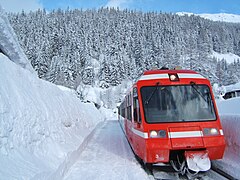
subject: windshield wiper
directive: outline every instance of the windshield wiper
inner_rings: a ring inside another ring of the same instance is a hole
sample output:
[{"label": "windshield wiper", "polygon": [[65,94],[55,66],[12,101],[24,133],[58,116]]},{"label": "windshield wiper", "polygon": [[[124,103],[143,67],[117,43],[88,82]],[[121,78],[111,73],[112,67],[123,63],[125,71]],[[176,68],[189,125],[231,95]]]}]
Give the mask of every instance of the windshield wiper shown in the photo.
[{"label": "windshield wiper", "polygon": [[158,89],[159,87],[159,82],[157,82],[155,88],[150,95],[145,101],[144,104],[147,105],[151,99],[152,97]]},{"label": "windshield wiper", "polygon": [[203,94],[199,91],[198,90],[195,86],[197,85],[193,82],[189,83],[191,84],[191,87],[196,91],[193,91],[198,93],[196,94],[199,94],[204,101],[208,103],[208,102],[207,98],[206,100]]}]

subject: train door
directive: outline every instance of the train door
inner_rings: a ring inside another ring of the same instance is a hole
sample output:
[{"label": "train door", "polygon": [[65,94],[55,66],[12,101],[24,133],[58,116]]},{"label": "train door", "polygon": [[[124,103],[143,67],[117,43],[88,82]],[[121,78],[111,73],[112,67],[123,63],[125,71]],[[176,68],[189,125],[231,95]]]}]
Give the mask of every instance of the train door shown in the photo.
[{"label": "train door", "polygon": [[143,137],[142,137],[138,134],[143,134],[142,131],[142,122],[141,118],[140,111],[139,101],[137,93],[137,88],[134,88],[133,91],[133,131],[134,133],[133,144],[135,151],[135,152],[138,156],[142,156],[141,152],[142,154],[141,148],[142,150],[141,144],[145,143],[144,142]]},{"label": "train door", "polygon": [[131,134],[131,124],[129,116],[129,96],[128,94],[125,98],[125,105],[124,103],[125,109],[125,122],[124,120],[125,124],[125,128],[127,136],[128,137],[130,142],[132,141]]}]

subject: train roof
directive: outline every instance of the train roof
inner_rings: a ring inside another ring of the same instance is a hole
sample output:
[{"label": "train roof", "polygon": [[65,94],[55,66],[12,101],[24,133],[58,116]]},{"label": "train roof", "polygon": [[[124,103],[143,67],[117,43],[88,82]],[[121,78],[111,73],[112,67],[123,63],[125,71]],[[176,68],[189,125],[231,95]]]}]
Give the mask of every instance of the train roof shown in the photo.
[{"label": "train roof", "polygon": [[158,69],[156,70],[149,70],[144,72],[143,75],[158,74],[166,74],[171,73],[169,74],[180,73],[185,73],[194,74],[198,74],[198,73],[192,70],[175,70],[169,69],[171,70],[167,70],[163,69],[165,70]]},{"label": "train roof", "polygon": [[207,80],[207,78],[206,78],[200,74],[195,71],[191,70],[173,70],[165,69],[163,70],[159,69],[157,70],[149,70],[144,72],[143,75],[138,78],[138,81],[145,80],[163,79],[168,79],[171,77],[169,76],[173,74],[177,75],[177,78],[182,79],[203,79]]}]

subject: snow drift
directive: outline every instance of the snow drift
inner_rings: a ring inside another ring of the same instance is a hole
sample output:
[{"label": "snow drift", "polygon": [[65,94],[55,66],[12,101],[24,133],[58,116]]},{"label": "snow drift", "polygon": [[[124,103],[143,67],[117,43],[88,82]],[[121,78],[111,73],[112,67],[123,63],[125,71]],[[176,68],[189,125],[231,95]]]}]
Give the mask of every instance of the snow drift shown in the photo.
[{"label": "snow drift", "polygon": [[[218,161],[214,162],[215,165],[226,172],[230,174],[234,177],[238,179],[240,179],[240,173],[238,173],[240,169],[239,161],[240,161],[239,153],[240,151],[240,130],[239,132],[240,126],[240,112],[239,108],[240,104],[240,99],[239,97],[237,98],[233,98],[225,100],[218,100],[217,103],[218,108],[225,138],[226,142],[226,147],[223,159]],[[236,86],[231,86],[234,87]]]},{"label": "snow drift", "polygon": [[[57,165],[61,163],[68,153],[76,149],[80,145],[83,140],[99,121],[103,120],[103,117],[93,104],[85,104],[80,101],[72,91],[63,91],[53,84],[39,79],[30,72],[20,67],[11,61],[4,55],[0,54],[0,119],[0,160],[1,158],[0,173],[0,177],[12,177],[19,178],[19,174],[22,174],[23,179],[27,179],[43,171],[51,171],[57,168]],[[21,169],[22,164],[26,167]]]}]

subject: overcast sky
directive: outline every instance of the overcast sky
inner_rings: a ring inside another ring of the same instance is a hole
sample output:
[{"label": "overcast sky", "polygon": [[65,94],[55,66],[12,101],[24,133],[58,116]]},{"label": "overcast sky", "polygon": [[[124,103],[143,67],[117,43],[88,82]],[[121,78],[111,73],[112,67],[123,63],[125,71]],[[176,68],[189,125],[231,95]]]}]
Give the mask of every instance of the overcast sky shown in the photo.
[{"label": "overcast sky", "polygon": [[30,10],[34,11],[40,8],[44,8],[49,11],[53,9],[61,8],[66,9],[67,7],[74,8],[90,9],[94,8],[96,9],[102,7],[118,7],[122,9],[126,8],[131,9],[141,10],[145,12],[149,11],[166,12],[181,12],[204,13],[223,13],[240,14],[240,0],[0,0],[1,6],[8,12],[20,12],[23,10],[29,12]]}]

